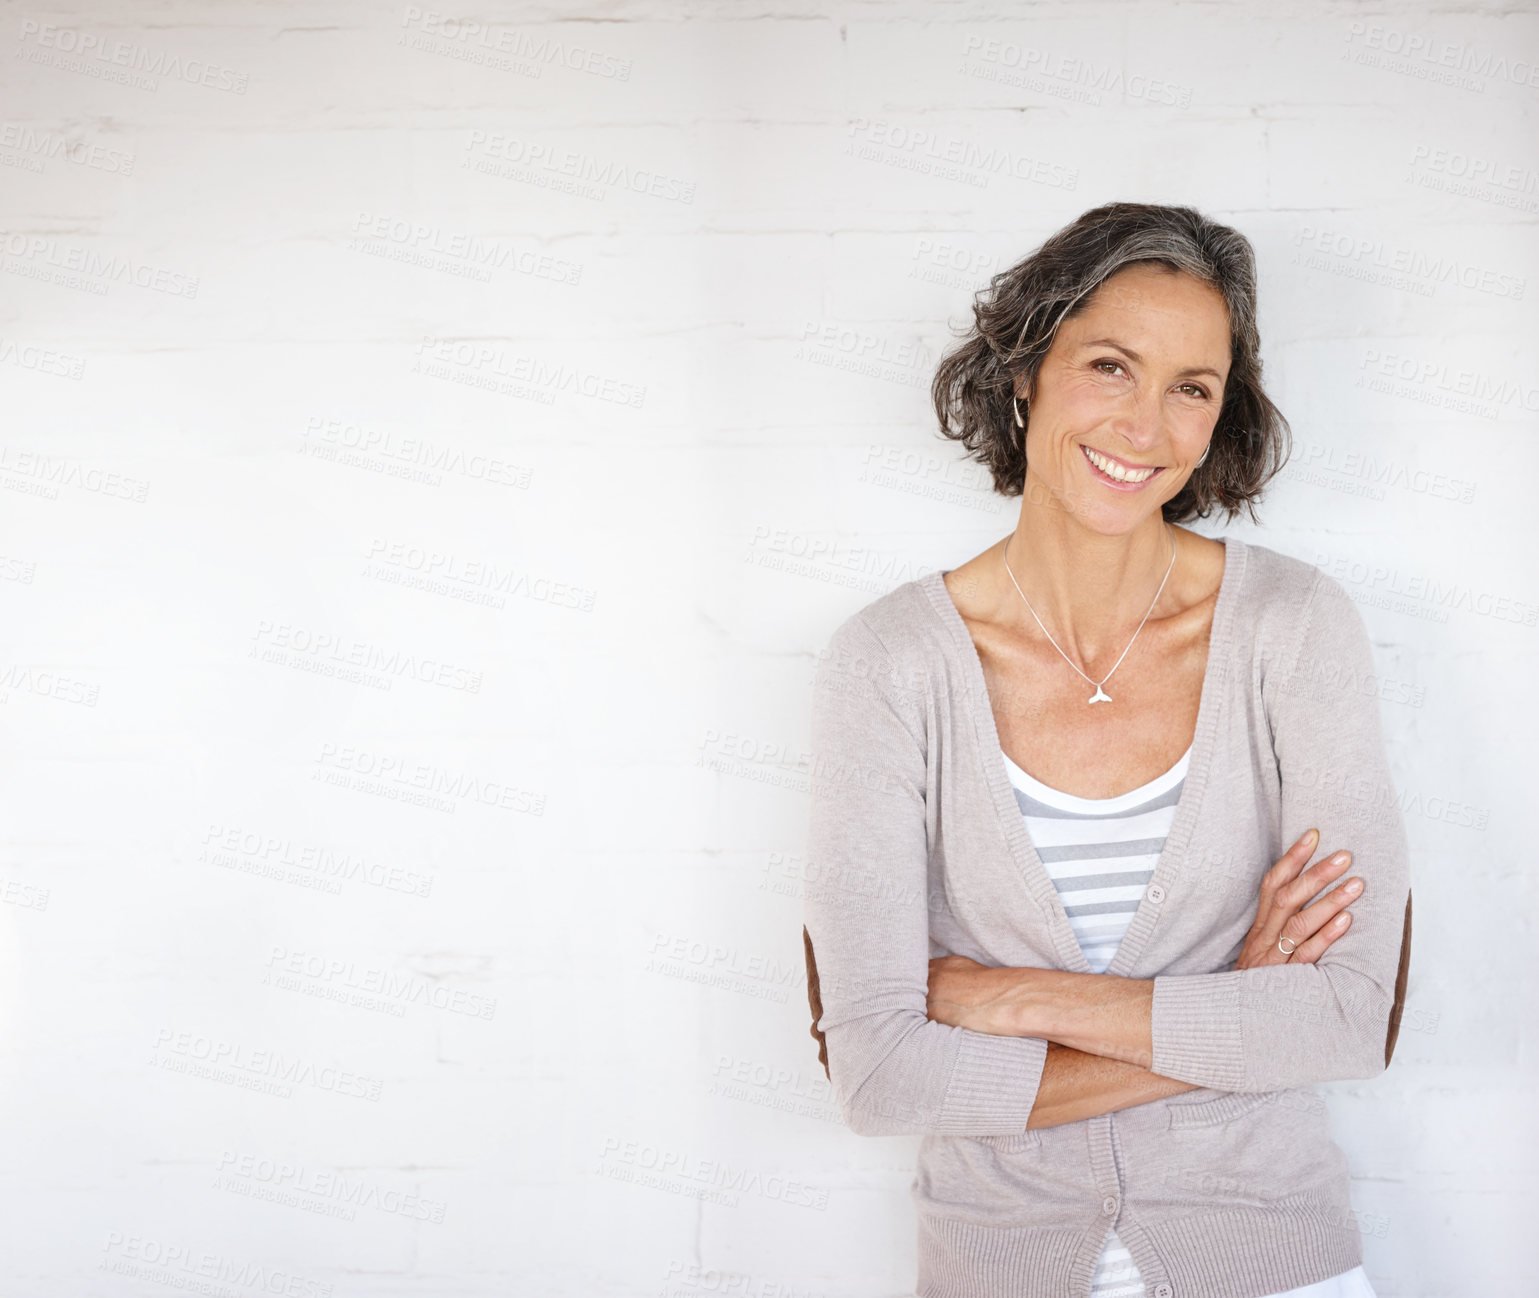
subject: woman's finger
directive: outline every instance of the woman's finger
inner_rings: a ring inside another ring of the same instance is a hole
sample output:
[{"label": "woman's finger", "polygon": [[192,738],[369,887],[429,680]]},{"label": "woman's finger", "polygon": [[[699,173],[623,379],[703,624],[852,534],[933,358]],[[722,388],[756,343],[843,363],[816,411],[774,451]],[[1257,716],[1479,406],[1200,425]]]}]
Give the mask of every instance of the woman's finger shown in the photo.
[{"label": "woman's finger", "polygon": [[1235,969],[1244,969],[1285,962],[1288,958],[1275,948],[1282,924],[1293,913],[1278,901],[1281,894],[1299,875],[1319,839],[1318,830],[1312,828],[1305,831],[1261,877],[1256,916],[1236,960]]},{"label": "woman's finger", "polygon": [[1286,918],[1299,911],[1309,900],[1342,875],[1351,863],[1351,852],[1344,851],[1334,852],[1314,863],[1276,891],[1272,897],[1274,914]]},{"label": "woman's finger", "polygon": [[1362,895],[1361,881],[1353,880],[1361,885],[1354,889],[1348,883],[1335,888],[1325,897],[1302,910],[1283,926],[1284,936],[1293,937],[1296,944],[1289,958],[1294,963],[1314,963],[1333,942],[1349,930],[1352,917],[1347,907]]},{"label": "woman's finger", "polygon": [[1310,829],[1303,834],[1264,875],[1261,882],[1257,916],[1257,923],[1265,923],[1268,919],[1278,892],[1292,883],[1308,861],[1318,839],[1318,830]]},{"label": "woman's finger", "polygon": [[[1283,963],[1287,958],[1274,948],[1284,922],[1297,911],[1301,902],[1320,888],[1318,884],[1300,897],[1298,891],[1301,879],[1307,884],[1305,867],[1318,841],[1318,830],[1310,829],[1303,834],[1263,876],[1260,886],[1257,913],[1245,946],[1253,963]],[[1270,947],[1275,959],[1262,957],[1261,952]]]}]

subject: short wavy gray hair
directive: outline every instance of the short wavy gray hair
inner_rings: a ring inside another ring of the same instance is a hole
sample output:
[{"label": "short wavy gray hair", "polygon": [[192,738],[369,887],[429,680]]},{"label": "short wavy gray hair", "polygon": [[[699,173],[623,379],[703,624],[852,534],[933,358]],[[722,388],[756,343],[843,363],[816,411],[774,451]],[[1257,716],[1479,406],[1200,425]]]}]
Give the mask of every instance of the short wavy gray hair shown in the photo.
[{"label": "short wavy gray hair", "polygon": [[971,458],[989,467],[997,492],[1011,497],[1022,493],[1026,466],[1024,439],[1016,434],[1011,401],[1020,380],[1034,393],[1037,375],[1062,323],[1085,309],[1094,290],[1114,273],[1137,263],[1155,263],[1193,276],[1217,289],[1227,305],[1231,337],[1231,367],[1207,459],[1162,510],[1166,521],[1184,523],[1222,510],[1231,521],[1243,508],[1256,521],[1255,500],[1291,455],[1291,428],[1262,388],[1254,251],[1245,236],[1186,207],[1116,202],[1093,208],[1053,235],[1019,264],[992,277],[988,287],[974,296],[973,324],[940,363],[930,389],[943,436],[964,444]]}]

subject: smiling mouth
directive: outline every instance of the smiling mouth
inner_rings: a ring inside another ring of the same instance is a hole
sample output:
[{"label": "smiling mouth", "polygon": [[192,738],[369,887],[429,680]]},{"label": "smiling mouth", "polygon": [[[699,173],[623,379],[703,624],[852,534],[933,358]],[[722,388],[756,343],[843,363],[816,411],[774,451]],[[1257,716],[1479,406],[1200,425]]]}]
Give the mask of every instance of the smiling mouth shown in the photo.
[{"label": "smiling mouth", "polygon": [[1087,458],[1094,467],[1107,477],[1120,484],[1135,486],[1146,482],[1156,475],[1165,466],[1128,467],[1082,444],[1081,448]]}]

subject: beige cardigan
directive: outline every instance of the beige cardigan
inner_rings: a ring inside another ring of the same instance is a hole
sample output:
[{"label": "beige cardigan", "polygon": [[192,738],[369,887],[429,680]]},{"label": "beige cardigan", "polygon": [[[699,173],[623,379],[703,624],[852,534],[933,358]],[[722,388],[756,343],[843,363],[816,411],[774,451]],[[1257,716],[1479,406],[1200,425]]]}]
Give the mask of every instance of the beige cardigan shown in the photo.
[{"label": "beige cardigan", "polygon": [[[860,1135],[922,1134],[915,1183],[922,1298],[1059,1298],[1088,1295],[1095,1261],[1112,1226],[1129,1249],[1153,1298],[1234,1298],[1275,1293],[1340,1274],[1363,1260],[1346,1165],[1313,1082],[1375,1078],[1389,1065],[1405,1000],[1411,919],[1407,836],[1382,741],[1370,642],[1360,613],[1337,581],[1313,566],[1262,546],[1224,537],[1226,554],[1189,767],[1165,849],[1106,976],[1153,978],[1153,1071],[1202,1088],[1078,1122],[1026,1131],[1047,1049],[1044,1039],[991,1036],[927,1019],[928,960],[952,952],[992,965],[1090,971],[1052,881],[1034,851],[1010,788],[979,658],[939,571],[901,585],[841,622],[818,663],[812,705],[812,782],[804,936],[814,1037],[847,1124]],[[1320,829],[1319,852],[1347,847],[1366,886],[1348,930],[1317,963],[1232,968],[1254,916],[1260,876],[1307,827]]]}]

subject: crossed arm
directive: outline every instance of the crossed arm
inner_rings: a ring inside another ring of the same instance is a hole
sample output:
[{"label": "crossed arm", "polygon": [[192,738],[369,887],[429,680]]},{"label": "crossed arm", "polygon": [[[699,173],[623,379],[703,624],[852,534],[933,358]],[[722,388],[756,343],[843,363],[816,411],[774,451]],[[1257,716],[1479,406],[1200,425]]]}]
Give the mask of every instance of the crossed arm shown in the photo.
[{"label": "crossed arm", "polygon": [[1049,1043],[1028,1130],[1086,1119],[1192,1089],[1196,1086],[1151,1072],[1148,1065],[1152,1058],[1151,1011],[1154,980],[1031,968],[990,968],[956,955],[931,961],[929,1018],[993,1035],[1041,1037]]},{"label": "crossed arm", "polygon": [[[1037,968],[985,966],[958,955],[931,960],[926,1014],[933,1020],[993,1035],[1043,1038],[1049,1043],[1028,1129],[1058,1125],[1138,1105],[1198,1087],[1151,1071],[1154,980]],[[1303,904],[1350,865],[1350,853],[1342,853],[1304,869],[1319,836],[1313,829],[1300,838],[1262,879],[1256,921],[1235,964],[1238,969],[1279,962],[1278,938],[1287,938],[1294,949],[1282,962],[1312,963],[1347,927],[1337,922],[1360,890],[1347,883],[1311,905]]]},{"label": "crossed arm", "polygon": [[1089,1053],[1049,1041],[1037,1095],[1026,1126],[1030,1130],[1083,1120],[1195,1089],[1196,1085],[1155,1074],[1142,1066]]}]

